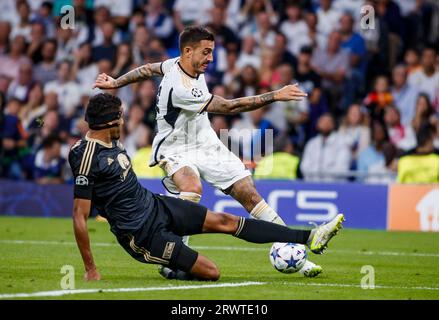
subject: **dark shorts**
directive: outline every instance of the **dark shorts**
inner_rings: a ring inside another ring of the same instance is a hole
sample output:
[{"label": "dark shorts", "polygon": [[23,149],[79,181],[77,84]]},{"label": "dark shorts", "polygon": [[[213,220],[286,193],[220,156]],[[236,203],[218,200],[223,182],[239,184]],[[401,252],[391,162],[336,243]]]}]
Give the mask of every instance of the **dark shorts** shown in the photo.
[{"label": "dark shorts", "polygon": [[146,263],[161,264],[169,267],[173,269],[177,269],[189,272],[196,261],[198,256],[197,252],[183,244],[181,237],[185,235],[201,234],[207,211],[207,207],[185,200],[164,196],[156,196],[156,208],[151,220],[134,233],[116,237],[120,244],[132,257],[141,262]]}]

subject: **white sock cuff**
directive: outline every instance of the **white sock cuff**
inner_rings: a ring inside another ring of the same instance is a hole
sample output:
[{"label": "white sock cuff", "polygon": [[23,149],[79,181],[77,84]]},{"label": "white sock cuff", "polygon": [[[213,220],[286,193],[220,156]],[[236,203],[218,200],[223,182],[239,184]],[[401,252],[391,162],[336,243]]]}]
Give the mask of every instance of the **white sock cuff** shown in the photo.
[{"label": "white sock cuff", "polygon": [[201,199],[201,195],[197,193],[191,192],[180,192],[179,197],[181,199],[190,201],[195,203],[199,203]]},{"label": "white sock cuff", "polygon": [[254,218],[259,219],[264,211],[269,207],[265,200],[261,200],[252,210],[250,213]]}]

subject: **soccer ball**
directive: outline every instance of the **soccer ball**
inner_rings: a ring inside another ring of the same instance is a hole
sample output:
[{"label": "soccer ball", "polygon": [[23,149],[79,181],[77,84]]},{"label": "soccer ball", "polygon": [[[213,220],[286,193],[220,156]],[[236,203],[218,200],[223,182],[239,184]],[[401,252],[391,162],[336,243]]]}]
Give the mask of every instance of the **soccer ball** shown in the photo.
[{"label": "soccer ball", "polygon": [[274,243],[271,248],[269,256],[271,263],[275,269],[281,272],[286,273],[293,273],[298,271],[302,268],[305,263],[307,259],[307,252],[305,246],[301,244],[287,243]]}]

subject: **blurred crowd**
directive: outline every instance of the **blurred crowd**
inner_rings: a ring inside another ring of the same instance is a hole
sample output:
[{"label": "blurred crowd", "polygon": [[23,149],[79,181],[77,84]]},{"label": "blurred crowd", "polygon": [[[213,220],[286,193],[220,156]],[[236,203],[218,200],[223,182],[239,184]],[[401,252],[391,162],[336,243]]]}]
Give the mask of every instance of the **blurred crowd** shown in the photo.
[{"label": "blurred crowd", "polygon": [[[211,93],[228,98],[259,94],[278,89],[287,84],[298,83],[309,95],[303,102],[277,102],[249,113],[233,116],[209,115],[214,130],[220,135],[221,129],[231,129],[230,142],[252,144],[271,128],[274,138],[273,146],[262,150],[262,157],[241,150],[239,155],[257,178],[300,178],[310,181],[363,181],[372,183],[405,182],[439,182],[439,37],[439,7],[435,1],[420,0],[98,0],[0,0],[0,131],[2,135],[0,176],[18,180],[34,180],[40,183],[62,183],[71,181],[71,175],[65,160],[71,146],[86,133],[88,127],[84,119],[84,109],[90,96],[99,91],[91,89],[97,75],[104,72],[116,78],[134,68],[148,62],[159,62],[178,55],[178,36],[185,26],[196,24],[207,25],[216,37],[214,60],[205,74]],[[111,91],[122,99],[126,120],[121,139],[132,160],[134,169],[140,177],[163,177],[162,169],[147,165],[156,128],[155,113],[157,87],[161,78],[156,78]],[[66,5],[74,6],[74,28],[61,28],[62,8]],[[374,17],[366,19],[364,8],[367,4],[374,9]],[[239,136],[245,131],[248,137]]]}]

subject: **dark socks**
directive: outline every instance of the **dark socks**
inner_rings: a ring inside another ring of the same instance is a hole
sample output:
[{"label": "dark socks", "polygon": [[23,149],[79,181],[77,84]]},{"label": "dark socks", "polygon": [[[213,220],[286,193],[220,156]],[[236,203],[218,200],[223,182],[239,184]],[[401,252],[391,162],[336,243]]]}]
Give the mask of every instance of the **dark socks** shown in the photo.
[{"label": "dark socks", "polygon": [[296,230],[280,225],[260,220],[246,219],[241,217],[238,226],[238,228],[234,236],[249,242],[258,243],[283,242],[287,242],[305,244],[310,236],[310,230]]}]

